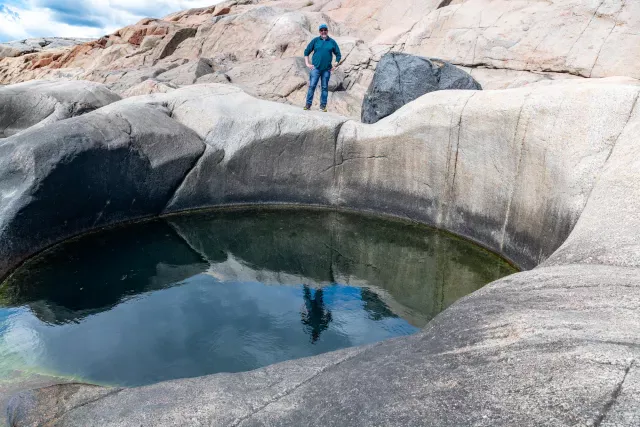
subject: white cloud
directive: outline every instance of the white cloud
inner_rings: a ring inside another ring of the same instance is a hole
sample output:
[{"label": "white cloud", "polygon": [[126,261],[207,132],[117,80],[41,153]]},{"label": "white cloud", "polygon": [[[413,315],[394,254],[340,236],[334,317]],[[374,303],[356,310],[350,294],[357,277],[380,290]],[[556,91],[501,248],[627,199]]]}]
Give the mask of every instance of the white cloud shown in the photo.
[{"label": "white cloud", "polygon": [[[17,8],[7,7],[4,11],[0,12],[0,41],[14,40],[32,37],[54,36],[63,37],[76,37],[97,38],[115,30],[118,26],[110,25],[106,25],[101,28],[73,25],[56,21],[52,15],[51,10],[40,8],[35,8],[31,10],[26,10]],[[18,16],[12,15],[11,11]]]},{"label": "white cloud", "polygon": [[0,0],[0,41],[16,40],[32,37],[74,37],[97,38],[110,33],[121,27],[132,24],[145,17],[162,17],[172,12],[198,7],[203,7],[219,3],[221,0],[60,0]]}]

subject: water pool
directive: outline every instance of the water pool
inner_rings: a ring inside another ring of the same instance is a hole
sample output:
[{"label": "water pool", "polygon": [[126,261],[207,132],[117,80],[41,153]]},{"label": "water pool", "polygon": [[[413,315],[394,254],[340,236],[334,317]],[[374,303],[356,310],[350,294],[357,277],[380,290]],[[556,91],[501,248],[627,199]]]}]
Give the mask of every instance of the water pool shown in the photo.
[{"label": "water pool", "polygon": [[193,213],[109,229],[68,241],[25,263],[0,286],[0,379],[22,371],[49,373],[101,384],[133,386],[214,373],[246,371],[278,362],[415,333],[437,314],[458,299],[515,270],[502,259],[469,242],[429,228],[388,219],[322,210],[261,209]]}]

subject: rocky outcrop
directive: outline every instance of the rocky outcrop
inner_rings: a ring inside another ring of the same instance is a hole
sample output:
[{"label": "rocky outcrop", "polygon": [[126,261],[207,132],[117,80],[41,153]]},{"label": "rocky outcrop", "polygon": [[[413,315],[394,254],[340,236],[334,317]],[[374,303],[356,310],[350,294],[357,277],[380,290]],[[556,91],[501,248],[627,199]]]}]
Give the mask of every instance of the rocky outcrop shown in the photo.
[{"label": "rocky outcrop", "polygon": [[636,183],[638,178],[637,141],[639,87],[614,80],[597,81],[577,80],[506,91],[441,91],[427,94],[373,125],[253,99],[229,85],[201,85],[116,102],[94,112],[11,136],[0,143],[0,246],[3,274],[35,251],[80,232],[134,218],[208,206],[251,203],[303,203],[386,213],[437,226],[481,243],[532,270],[507,277],[455,303],[417,335],[270,366],[256,371],[173,381],[141,388],[115,389],[64,385],[23,393],[13,400],[8,412],[11,425],[56,423],[63,425],[140,425],[153,418],[155,425],[211,424],[222,425],[407,425],[429,423],[436,425],[636,425],[640,323],[640,243]]},{"label": "rocky outcrop", "polygon": [[[367,126],[349,122],[342,127],[338,146],[345,152],[341,180],[345,189],[341,193],[346,205],[377,210],[383,207],[419,221],[425,221],[481,242],[530,269],[548,257],[567,237],[584,207],[602,168],[622,132],[626,129],[638,95],[638,87],[612,84],[590,84],[580,81],[515,90],[471,92],[467,91],[437,92],[421,98],[374,126]],[[353,163],[366,162],[369,172],[362,176]]]},{"label": "rocky outcrop", "polygon": [[7,57],[14,57],[21,56],[26,54],[40,52],[50,50],[58,50],[71,47],[91,41],[91,39],[56,37],[52,37],[48,38],[34,38],[17,41],[8,42],[4,43],[0,43],[0,58]]},{"label": "rocky outcrop", "polygon": [[[0,84],[55,77],[100,82],[122,95],[156,94],[122,100],[97,83],[34,83],[0,88],[0,277],[8,274],[20,261],[65,238],[112,223],[203,207],[250,203],[299,203],[386,213],[442,228],[480,243],[530,270],[495,282],[453,305],[417,335],[270,366],[256,371],[183,380],[124,390],[83,385],[58,385],[15,396],[7,412],[10,425],[56,424],[69,425],[176,425],[484,425],[638,425],[640,322],[640,227],[638,183],[638,88],[639,3],[626,0],[595,1],[431,0],[426,1],[332,0],[229,1],[211,7],[188,10],[160,19],[145,19],[94,42],[0,59]],[[393,51],[440,58],[465,70],[486,88],[516,88],[505,91],[439,91],[418,98],[373,125],[253,99],[232,84],[264,99],[302,105],[307,75],[300,62],[301,51],[321,21],[328,22],[345,58],[332,84],[331,109],[358,118],[362,99],[384,54]],[[217,81],[226,85],[180,86]]]},{"label": "rocky outcrop", "polygon": [[195,83],[200,78],[214,72],[212,66],[206,61],[202,59],[198,59],[198,60],[178,66],[162,73],[157,76],[157,80],[179,86],[182,85],[190,85]]},{"label": "rocky outcrop", "polygon": [[198,68],[200,60],[211,66],[215,75],[202,81],[234,84],[253,95],[269,100],[303,105],[307,80],[304,69],[291,64],[301,61],[303,50],[321,21],[329,23],[331,34],[341,46],[344,60],[329,100],[329,110],[355,118],[361,118],[362,98],[371,81],[378,62],[385,53],[392,51],[437,58],[463,68],[486,89],[500,89],[526,86],[539,81],[617,76],[640,77],[636,51],[640,15],[636,3],[623,0],[596,2],[585,0],[559,0],[555,2],[495,0],[402,0],[391,3],[380,0],[267,0],[245,1],[230,0],[214,6],[183,11],[160,19],[146,18],[95,41],[68,48],[24,54],[16,58],[0,58],[0,85],[40,78],[84,79],[103,83],[121,95],[129,96],[178,85],[192,84],[192,78],[164,80],[162,85],[155,85],[159,72],[181,66]]},{"label": "rocky outcrop", "polygon": [[401,107],[425,94],[433,91],[458,89],[469,90],[482,90],[481,86],[467,73],[443,61],[395,52],[391,52],[384,55],[378,64],[371,84],[363,100],[362,113],[362,122],[370,124],[390,115]]},{"label": "rocky outcrop", "polygon": [[0,138],[8,137],[35,126],[44,126],[53,122],[89,112],[107,105],[120,99],[120,97],[102,85],[84,81],[33,81],[10,86],[0,87]]},{"label": "rocky outcrop", "polygon": [[405,34],[397,40],[396,47],[405,52],[440,57],[458,65],[501,69],[566,73],[584,77],[605,77],[621,75],[640,78],[640,69],[637,48],[640,44],[640,38],[636,30],[640,24],[640,3],[622,0],[593,2],[581,0],[567,0],[550,2],[495,0],[468,0],[459,4],[437,9],[424,16]]},{"label": "rocky outcrop", "polygon": [[[88,115],[60,123],[59,132],[95,121],[106,127],[105,114],[121,116],[120,108],[139,119],[146,115],[180,129],[192,129],[204,152],[190,158],[193,163],[178,180],[181,184],[167,196],[165,212],[230,203],[279,202],[349,206],[382,211],[442,227],[481,242],[528,268],[542,262],[563,242],[582,211],[600,170],[627,122],[639,87],[615,83],[589,84],[579,81],[510,91],[507,97],[503,92],[445,91],[422,97],[372,127],[337,116],[306,113],[297,108],[254,99],[238,89],[224,85],[201,85],[117,102]],[[51,134],[51,125],[25,131],[3,141],[4,163],[13,164],[26,138],[36,147],[49,138],[52,144],[63,136]],[[468,179],[482,173],[482,180],[467,189]],[[539,181],[538,176],[562,176],[556,181]],[[570,132],[558,124],[565,122],[573,123]],[[152,125],[144,137],[153,140]],[[424,137],[417,138],[413,135],[430,135],[425,147]],[[17,96],[12,102],[18,106],[22,98]],[[94,137],[107,141],[100,131]],[[139,113],[129,113],[131,108],[142,109]],[[31,89],[26,99],[38,93]],[[104,135],[120,135],[112,130]],[[530,238],[544,234],[543,240]],[[569,143],[573,151],[564,150]],[[534,205],[531,194],[537,194]],[[7,188],[6,193],[18,194]],[[14,85],[2,90],[14,90]]]},{"label": "rocky outcrop", "polygon": [[[263,203],[275,200],[286,203],[331,204],[331,189],[333,182],[334,149],[339,128],[347,118],[319,113],[306,113],[299,108],[255,99],[236,88],[224,85],[188,86],[168,94],[156,94],[146,98],[128,99],[114,106],[131,104],[138,105],[161,104],[170,107],[172,119],[194,130],[207,146],[206,151],[186,177],[167,205],[167,212],[232,203]],[[293,189],[290,184],[293,178],[297,183]]]}]

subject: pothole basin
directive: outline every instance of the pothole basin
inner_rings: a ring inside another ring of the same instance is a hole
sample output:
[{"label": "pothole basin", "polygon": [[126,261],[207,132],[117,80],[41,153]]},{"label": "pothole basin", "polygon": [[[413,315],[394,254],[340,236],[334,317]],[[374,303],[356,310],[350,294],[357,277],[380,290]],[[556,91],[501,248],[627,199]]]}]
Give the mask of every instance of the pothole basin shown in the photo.
[{"label": "pothole basin", "polygon": [[21,266],[0,287],[0,377],[7,378],[24,371],[69,377],[97,384],[136,386],[172,379],[224,372],[247,371],[278,362],[415,333],[454,301],[515,270],[501,258],[465,240],[423,226],[358,214],[308,209],[249,209],[186,214],[109,229],[62,243]]}]

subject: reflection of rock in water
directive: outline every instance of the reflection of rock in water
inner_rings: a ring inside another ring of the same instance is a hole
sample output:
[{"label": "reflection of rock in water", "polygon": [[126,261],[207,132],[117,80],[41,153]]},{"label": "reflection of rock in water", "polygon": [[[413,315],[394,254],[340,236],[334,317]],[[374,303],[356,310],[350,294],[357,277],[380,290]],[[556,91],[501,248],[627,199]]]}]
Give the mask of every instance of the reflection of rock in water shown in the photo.
[{"label": "reflection of rock in water", "polygon": [[313,343],[317,342],[322,332],[328,328],[329,324],[332,320],[332,316],[331,311],[325,308],[323,297],[323,290],[319,289],[315,290],[315,294],[312,297],[312,291],[307,285],[303,285],[303,296],[305,303],[304,311],[301,313],[302,323],[304,324],[307,331],[311,336],[311,342]]},{"label": "reflection of rock in water", "polygon": [[[308,210],[261,210],[211,212],[172,217],[169,223],[162,220],[115,228],[65,243],[30,261],[0,286],[0,306],[18,307],[28,304],[37,317],[48,323],[62,324],[107,310],[136,295],[181,284],[187,278],[206,272],[221,280],[270,282],[321,286],[330,282],[363,287],[362,299],[371,319],[378,320],[397,314],[419,328],[457,299],[512,271],[500,260],[467,242],[411,225],[353,214]],[[306,317],[309,327],[315,324],[314,313],[308,305]],[[236,269],[221,276],[219,268],[232,267]],[[323,330],[318,322],[315,328],[318,337]],[[321,295],[314,295],[315,300],[323,300]],[[290,281],[286,275],[296,275]]]},{"label": "reflection of rock in water", "polygon": [[366,288],[361,288],[360,291],[362,300],[364,304],[363,308],[366,310],[370,318],[371,319],[376,321],[381,320],[385,318],[394,318],[399,317],[391,311],[385,302],[381,300],[379,296],[374,292]]},{"label": "reflection of rock in water", "polygon": [[128,298],[139,294],[172,286],[207,269],[209,264],[163,221],[135,224],[134,228],[120,227],[101,233],[70,241],[54,248],[29,263],[29,268],[20,269],[0,287],[0,305],[17,307],[28,304],[33,313],[43,322],[57,324],[80,321],[87,316],[109,310]]}]

